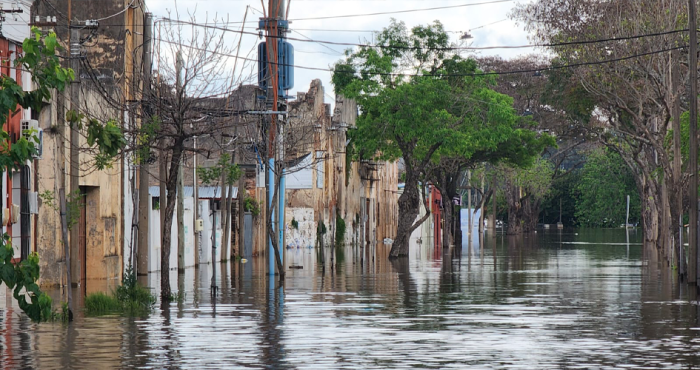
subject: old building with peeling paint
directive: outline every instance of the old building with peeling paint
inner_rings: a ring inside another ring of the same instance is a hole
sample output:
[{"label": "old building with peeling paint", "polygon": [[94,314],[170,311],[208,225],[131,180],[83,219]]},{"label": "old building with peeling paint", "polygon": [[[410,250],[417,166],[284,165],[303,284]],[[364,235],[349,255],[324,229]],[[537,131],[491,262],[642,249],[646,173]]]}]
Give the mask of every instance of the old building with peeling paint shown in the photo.
[{"label": "old building with peeling paint", "polygon": [[[398,180],[398,164],[394,162],[351,161],[346,150],[348,144],[347,131],[353,129],[358,113],[357,104],[352,100],[338,95],[332,115],[330,104],[325,102],[324,88],[319,80],[313,80],[308,91],[297,94],[297,99],[289,103],[289,120],[285,137],[285,157],[287,164],[286,179],[285,248],[305,248],[334,243],[338,217],[343,219],[346,225],[345,242],[365,246],[395,236],[398,214],[397,200]],[[264,223],[258,222],[255,247],[257,254],[262,255],[266,250],[264,242]],[[258,199],[264,199],[264,181],[258,181]],[[321,222],[325,226],[326,234],[317,233]]]},{"label": "old building with peeling paint", "polygon": [[[144,19],[144,2],[140,0],[131,1],[117,0],[90,1],[86,0],[45,0],[32,3],[32,20],[38,20],[41,27],[55,30],[64,49],[62,53],[67,57],[69,49],[69,23],[86,25],[85,20],[97,20],[93,26],[81,29],[79,43],[80,67],[77,74],[78,101],[71,100],[70,87],[63,94],[56,94],[38,116],[39,127],[44,130],[44,146],[42,159],[35,161],[37,192],[56,194],[62,185],[68,190],[71,165],[69,133],[65,117],[67,110],[75,109],[89,117],[103,121],[114,120],[124,127],[129,128],[136,124],[136,117],[127,113],[138,97],[142,38]],[[125,266],[129,260],[131,240],[133,205],[133,178],[136,170],[128,157],[120,158],[107,170],[97,171],[93,165],[93,158],[86,145],[85,138],[81,136],[79,158],[79,186],[80,198],[78,216],[71,237],[71,257],[72,283],[80,286],[83,292],[107,290],[114,284],[119,283]],[[58,212],[40,201],[36,232],[37,250],[40,256],[41,284],[45,286],[65,284],[65,257],[61,236],[61,224]]]}]

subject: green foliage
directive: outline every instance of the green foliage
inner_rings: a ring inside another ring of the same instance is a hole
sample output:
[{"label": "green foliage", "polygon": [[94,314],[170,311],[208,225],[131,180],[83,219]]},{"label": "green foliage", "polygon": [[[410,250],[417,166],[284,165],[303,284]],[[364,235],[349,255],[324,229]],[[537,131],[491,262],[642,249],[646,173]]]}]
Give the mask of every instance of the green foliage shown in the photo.
[{"label": "green foliage", "polygon": [[529,124],[514,111],[512,98],[492,90],[494,77],[480,75],[475,61],[463,58],[448,51],[450,47],[449,39],[440,22],[413,28],[409,31],[403,23],[394,21],[377,36],[377,43],[388,48],[361,48],[354,52],[348,52],[346,58],[334,67],[333,80],[336,90],[347,97],[356,99],[362,113],[357,121],[357,129],[348,133],[355,148],[354,159],[371,159],[394,160],[402,157],[407,164],[407,177],[412,178],[421,170],[420,166],[430,160],[437,163],[442,156],[465,158],[474,162],[487,161],[492,163],[507,161],[522,166],[528,166],[545,146],[554,144],[553,139],[546,135],[541,137],[529,129]]},{"label": "green foliage", "polygon": [[136,275],[130,265],[125,272],[121,285],[110,295],[100,292],[89,294],[85,299],[85,309],[86,313],[96,315],[108,313],[118,313],[135,315],[150,312],[156,301],[156,297],[146,288],[137,283]]},{"label": "green foliage", "polygon": [[39,276],[39,259],[38,254],[34,253],[30,254],[27,259],[16,264],[12,263],[14,252],[9,235],[4,234],[2,238],[2,245],[0,245],[0,280],[11,289],[13,289],[13,297],[17,300],[20,307],[33,321],[44,321],[49,320],[53,317],[52,304],[52,299],[45,293],[40,290],[37,283]]},{"label": "green foliage", "polygon": [[322,236],[320,235],[324,235],[327,233],[327,229],[325,224],[324,221],[320,220],[317,227],[317,235]]},{"label": "green foliage", "polygon": [[352,64],[340,62],[333,67],[334,72],[332,76],[332,83],[334,87],[335,94],[339,94],[342,93],[343,89],[347,86],[353,81],[353,77],[356,71],[355,67]]},{"label": "green foliage", "polygon": [[86,313],[95,315],[100,314],[120,312],[122,307],[120,302],[118,300],[114,295],[109,295],[105,293],[101,292],[96,292],[94,293],[88,294],[85,298],[84,308]]},{"label": "green foliage", "polygon": [[245,196],[245,200],[244,207],[245,212],[249,212],[255,217],[259,216],[261,212],[262,207],[260,202],[256,201],[255,199],[246,195],[243,196]]},{"label": "green foliage", "polygon": [[290,224],[292,228],[297,230],[299,229],[299,225],[297,219],[296,221],[294,217],[293,217],[290,223]]},{"label": "green foliage", "polygon": [[580,180],[576,187],[576,217],[579,225],[593,227],[617,227],[625,222],[626,216],[626,196],[630,194],[630,223],[635,223],[639,221],[641,213],[640,199],[633,176],[623,160],[617,153],[609,150],[598,150],[590,154],[587,161],[582,170]]},{"label": "green foliage", "polygon": [[83,114],[70,109],[66,114],[66,119],[71,127],[75,127],[79,130],[86,129],[87,143],[90,147],[97,146],[97,152],[94,156],[95,163],[95,167],[100,170],[112,167],[112,163],[114,159],[125,146],[127,142],[122,130],[117,121],[113,119],[108,121],[103,124],[95,119],[88,119],[83,123],[86,118]]},{"label": "green foliage", "polygon": [[238,165],[230,163],[231,159],[230,155],[227,153],[222,153],[217,163],[212,167],[206,168],[202,167],[198,167],[198,171],[199,177],[204,184],[212,184],[217,182],[223,175],[225,179],[225,185],[233,185],[240,177],[242,173]]},{"label": "green foliage", "polygon": [[[543,103],[557,107],[562,107],[562,110],[572,122],[578,122],[584,124],[588,123],[595,108],[596,103],[592,94],[585,90],[585,88],[573,78],[574,74],[574,70],[569,68],[550,69],[546,74],[548,81],[542,98]],[[559,67],[567,64],[560,58],[555,58],[552,62],[552,67]]]},{"label": "green foliage", "polygon": [[185,298],[185,296],[183,292],[177,291],[179,292],[171,293],[167,300],[170,302],[182,302]]},{"label": "green foliage", "polygon": [[554,224],[560,221],[560,206],[561,204],[561,219],[563,224],[568,227],[576,226],[575,214],[576,210],[576,199],[578,195],[576,188],[580,179],[580,170],[575,170],[566,175],[554,179],[549,193],[543,198],[540,217],[542,222],[546,224]]},{"label": "green foliage", "polygon": [[554,173],[554,169],[552,163],[540,157],[538,157],[529,167],[517,169],[514,173],[510,184],[521,187],[528,193],[535,197],[542,199],[549,193],[552,183],[552,178]]},{"label": "green foliage", "polygon": [[[74,191],[74,192],[67,194],[66,198],[67,228],[70,230],[78,221],[80,217],[81,209],[84,203],[83,196],[79,190]],[[47,190],[38,194],[43,202],[43,204],[51,208],[56,212],[60,212],[60,207],[54,193],[51,191]]]},{"label": "green foliage", "polygon": [[344,240],[346,231],[346,224],[344,219],[338,214],[336,217],[336,224],[335,243],[336,247],[344,244]]},{"label": "green foliage", "polygon": [[155,142],[157,137],[157,134],[161,126],[161,119],[157,116],[152,116],[150,121],[143,122],[137,135],[137,148],[135,158],[136,162],[140,164],[148,162],[151,157],[151,144]]}]

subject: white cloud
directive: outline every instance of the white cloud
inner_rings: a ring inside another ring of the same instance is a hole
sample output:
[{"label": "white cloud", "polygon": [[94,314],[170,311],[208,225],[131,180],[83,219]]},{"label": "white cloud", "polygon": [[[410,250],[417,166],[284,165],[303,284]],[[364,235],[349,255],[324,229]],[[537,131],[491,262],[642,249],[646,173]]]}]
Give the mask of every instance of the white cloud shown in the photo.
[{"label": "white cloud", "polygon": [[[329,30],[380,30],[387,25],[392,17],[405,23],[408,27],[440,20],[453,38],[457,38],[464,32],[472,30],[472,46],[517,45],[528,44],[527,36],[523,29],[507,18],[515,2],[510,2],[388,15],[294,21],[294,19],[396,11],[466,4],[470,2],[484,2],[479,0],[466,1],[444,0],[292,0],[289,12],[292,32],[289,37],[302,39],[306,36],[311,39],[338,42],[357,43],[372,38],[371,33],[350,31],[346,32],[335,32]],[[157,18],[168,16],[168,10],[173,11],[177,7],[181,18],[188,18],[187,13],[195,11],[198,23],[207,18],[211,20],[215,15],[220,19],[228,17],[230,22],[241,22],[247,5],[256,10],[262,10],[261,2],[252,0],[148,0],[148,8]],[[326,69],[341,58],[340,54],[347,46],[323,45],[317,43],[292,41],[296,50],[295,65]],[[295,71],[295,91],[306,91],[312,79],[318,78],[322,80],[328,94],[332,96],[332,86],[330,82],[330,72],[305,70],[298,67]],[[500,55],[505,58],[535,52],[531,49],[494,49],[480,52],[481,55]],[[255,35],[243,35],[241,56],[247,54],[259,41]],[[260,12],[249,12],[246,31],[255,32],[256,21],[261,17]],[[236,42],[238,35],[232,33],[227,36],[233,46]],[[237,23],[229,26],[238,29],[241,25]],[[248,57],[256,58],[255,52]],[[327,96],[327,103],[332,99]],[[264,0],[266,8],[268,2]]]}]

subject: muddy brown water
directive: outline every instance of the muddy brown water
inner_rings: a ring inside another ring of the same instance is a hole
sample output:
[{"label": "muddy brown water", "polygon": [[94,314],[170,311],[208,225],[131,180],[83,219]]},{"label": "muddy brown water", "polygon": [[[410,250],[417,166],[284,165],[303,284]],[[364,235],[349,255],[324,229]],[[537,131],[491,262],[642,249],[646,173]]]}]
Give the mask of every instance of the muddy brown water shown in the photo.
[{"label": "muddy brown water", "polygon": [[[466,241],[461,249],[446,251],[432,247],[430,239],[412,245],[410,259],[387,262],[388,246],[326,248],[323,253],[314,249],[287,249],[285,264],[304,267],[288,269],[284,286],[264,275],[264,259],[217,266],[218,295],[211,296],[211,268],[190,269],[178,282],[176,271],[172,273],[173,290],[184,289],[184,299],[143,317],[78,317],[73,324],[31,323],[18,309],[4,288],[0,288],[0,367],[49,369],[172,368],[190,369],[221,368],[313,369],[456,368],[584,369],[595,368],[699,368],[700,330],[698,301],[670,277],[674,274],[646,261],[640,240],[641,232],[618,230],[549,230],[517,239],[499,235]],[[158,286],[157,274],[149,277],[149,285]]]}]

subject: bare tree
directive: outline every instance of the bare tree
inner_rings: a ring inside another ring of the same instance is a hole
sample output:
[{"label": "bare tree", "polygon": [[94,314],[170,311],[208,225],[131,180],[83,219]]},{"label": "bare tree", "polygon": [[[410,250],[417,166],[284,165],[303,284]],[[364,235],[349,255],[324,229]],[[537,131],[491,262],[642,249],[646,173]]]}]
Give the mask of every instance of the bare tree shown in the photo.
[{"label": "bare tree", "polygon": [[[562,97],[575,95],[592,101],[594,122],[603,122],[605,126],[585,124],[579,126],[604,145],[620,154],[634,174],[642,202],[642,221],[645,240],[669,262],[675,249],[670,246],[670,239],[677,240],[681,210],[677,205],[686,190],[687,176],[673,160],[681,156],[678,140],[674,136],[680,135],[680,117],[674,107],[678,106],[683,88],[672,77],[688,69],[681,62],[686,42],[683,38],[687,12],[685,3],[671,0],[651,1],[635,1],[629,0],[610,2],[587,0],[573,2],[561,0],[539,0],[532,3],[519,5],[513,16],[525,23],[528,30],[533,31],[533,40],[543,43],[569,42],[551,49],[555,53],[558,66],[578,65],[569,69],[559,91]],[[563,97],[560,102],[565,110],[576,110],[576,103]],[[666,139],[674,137],[674,145],[667,145]],[[674,263],[680,263],[677,256]]]},{"label": "bare tree", "polygon": [[[232,135],[235,127],[240,124],[239,116],[244,115],[247,111],[231,108],[231,94],[235,83],[246,81],[232,69],[236,58],[235,49],[228,46],[228,41],[221,30],[227,27],[227,22],[215,19],[200,25],[191,14],[189,21],[165,20],[158,27],[156,62],[157,74],[153,82],[155,87],[151,95],[143,98],[153,106],[154,118],[146,123],[134,136],[140,137],[139,142],[161,160],[160,181],[165,183],[166,197],[161,200],[161,207],[164,211],[161,239],[161,301],[170,301],[171,294],[169,278],[171,242],[171,231],[176,200],[179,167],[187,153],[196,153],[212,152],[212,147],[195,148],[191,139],[195,137],[211,137],[210,143],[222,151],[231,151],[237,138]],[[228,182],[220,184],[223,188]]]}]

